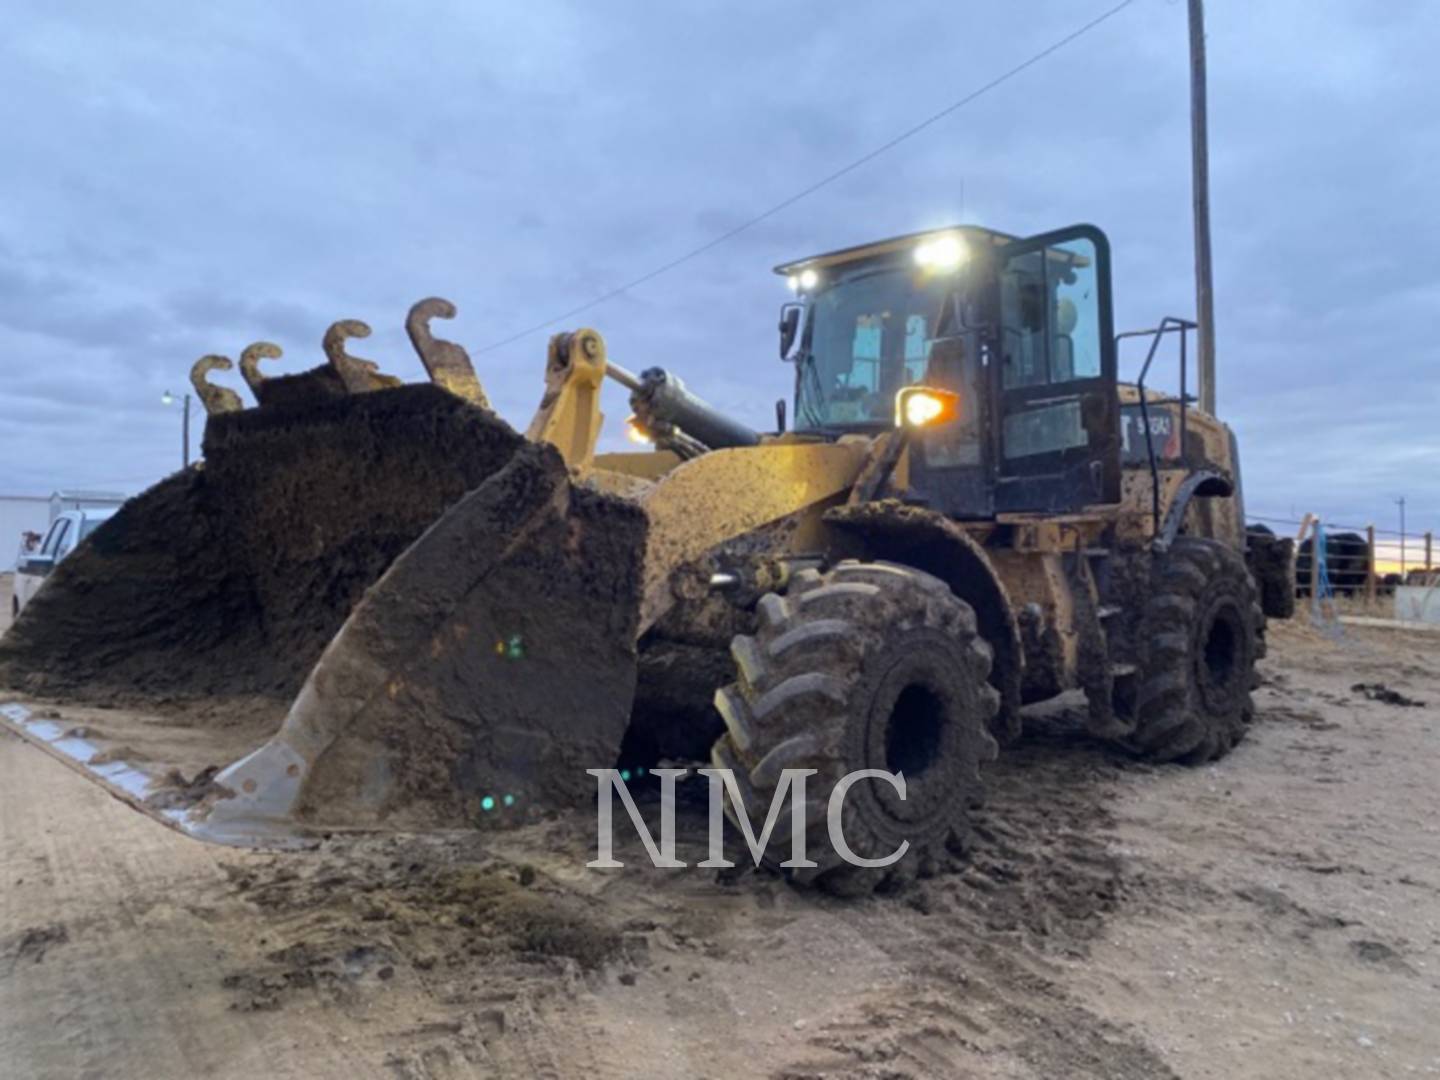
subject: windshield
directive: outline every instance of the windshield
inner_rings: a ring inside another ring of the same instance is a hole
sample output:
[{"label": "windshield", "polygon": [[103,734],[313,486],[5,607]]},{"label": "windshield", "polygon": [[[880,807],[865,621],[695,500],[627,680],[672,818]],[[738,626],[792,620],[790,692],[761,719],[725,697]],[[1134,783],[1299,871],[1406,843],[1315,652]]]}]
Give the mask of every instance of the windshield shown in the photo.
[{"label": "windshield", "polygon": [[79,538],[82,540],[87,537],[109,518],[109,514],[104,517],[85,517],[80,526]]},{"label": "windshield", "polygon": [[932,348],[938,338],[956,333],[956,276],[935,274],[890,267],[837,282],[812,298],[807,348],[801,359],[797,398],[797,426],[805,429],[893,424],[895,394],[903,386],[929,381]]}]

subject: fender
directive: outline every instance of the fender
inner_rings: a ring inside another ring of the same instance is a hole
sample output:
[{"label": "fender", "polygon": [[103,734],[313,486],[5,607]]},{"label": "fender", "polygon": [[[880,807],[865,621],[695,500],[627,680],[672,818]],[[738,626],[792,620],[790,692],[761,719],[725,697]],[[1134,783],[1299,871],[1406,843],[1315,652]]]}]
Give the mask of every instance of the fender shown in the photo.
[{"label": "fender", "polygon": [[1021,675],[1024,662],[1021,640],[1009,595],[982,547],[955,522],[934,511],[891,499],[833,508],[824,514],[824,523],[835,530],[834,549],[840,557],[893,560],[940,577],[974,610],[980,632],[995,654],[989,682],[1001,693],[1001,706],[993,724],[994,734],[1003,741],[1013,740],[1020,732]]},{"label": "fender", "polygon": [[1194,497],[1228,497],[1235,493],[1235,485],[1228,474],[1214,469],[1199,469],[1190,473],[1176,489],[1156,540],[1156,545],[1160,550],[1168,549],[1177,537],[1190,503]]}]

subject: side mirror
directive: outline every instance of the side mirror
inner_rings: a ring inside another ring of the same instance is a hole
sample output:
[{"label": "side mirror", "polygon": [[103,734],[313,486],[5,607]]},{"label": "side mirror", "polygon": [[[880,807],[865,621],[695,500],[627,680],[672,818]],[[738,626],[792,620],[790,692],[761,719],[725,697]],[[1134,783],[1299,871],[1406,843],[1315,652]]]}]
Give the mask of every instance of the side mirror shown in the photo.
[{"label": "side mirror", "polygon": [[789,360],[799,333],[801,315],[804,307],[798,303],[791,302],[782,306],[779,324],[780,338],[779,356],[783,360]]},{"label": "side mirror", "polygon": [[55,564],[55,555],[48,553],[35,553],[27,556],[23,563],[23,572],[35,576],[45,576],[52,570]]}]

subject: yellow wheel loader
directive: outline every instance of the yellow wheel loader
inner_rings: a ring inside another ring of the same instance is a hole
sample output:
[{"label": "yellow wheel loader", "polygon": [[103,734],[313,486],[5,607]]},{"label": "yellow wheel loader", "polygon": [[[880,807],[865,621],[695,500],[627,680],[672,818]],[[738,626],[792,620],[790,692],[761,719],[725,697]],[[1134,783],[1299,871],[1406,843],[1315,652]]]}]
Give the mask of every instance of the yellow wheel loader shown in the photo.
[{"label": "yellow wheel loader", "polygon": [[[1021,704],[1080,690],[1092,732],[1157,761],[1203,762],[1228,752],[1246,731],[1264,618],[1245,562],[1238,454],[1229,429],[1193,407],[1183,388],[1188,322],[1171,318],[1137,336],[1113,328],[1108,242],[1097,228],[1078,226],[1026,239],[966,226],[851,247],[778,267],[796,296],[780,310],[780,354],[794,369],[793,423],[762,434],[716,412],[666,370],[628,371],[608,359],[601,335],[586,328],[551,339],[541,405],[523,436],[492,413],[464,350],[431,334],[431,320],[455,314],[446,300],[417,303],[406,324],[432,383],[404,386],[346,350],[368,327],[342,320],[325,335],[326,364],[297,376],[266,376],[280,349],[262,342],[244,349],[239,367],[259,406],[207,381],[229,358],[203,357],[191,374],[208,410],[203,461],[132,499],[54,572],[0,644],[3,721],[153,815],[200,838],[243,844],[282,843],[340,829],[505,828],[595,798],[594,768],[703,760],[734,771],[743,812],[762,822],[787,769],[813,769],[802,819],[815,865],[786,872],[837,893],[861,893],[929,871],[963,846],[984,763],[1021,732]],[[841,804],[850,851],[872,861],[909,842],[905,857],[884,867],[854,865],[826,843],[826,799],[843,777],[866,768],[904,776],[907,789],[865,780]],[[597,455],[600,387],[608,376],[630,390],[631,432],[652,447]],[[1144,386],[1162,340],[1179,342],[1181,392],[1168,397]],[[1117,350],[1132,337],[1149,350],[1136,386],[1117,382]],[[770,839],[777,863],[790,849],[788,813]]]}]

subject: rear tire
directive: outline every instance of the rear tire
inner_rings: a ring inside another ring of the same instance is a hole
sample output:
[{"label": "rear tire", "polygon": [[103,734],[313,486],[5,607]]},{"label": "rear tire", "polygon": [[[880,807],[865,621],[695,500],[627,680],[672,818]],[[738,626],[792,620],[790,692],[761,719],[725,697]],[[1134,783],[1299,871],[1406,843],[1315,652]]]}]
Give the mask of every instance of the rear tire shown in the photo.
[{"label": "rear tire", "polygon": [[1263,534],[1257,530],[1261,527],[1252,526],[1247,534],[1247,563],[1257,586],[1261,607],[1265,616],[1278,619],[1292,618],[1295,612],[1296,586],[1293,569],[1294,557],[1294,544],[1289,538],[1277,538],[1267,530]]},{"label": "rear tire", "polygon": [[1210,539],[1181,537],[1155,562],[1150,596],[1146,604],[1142,639],[1148,644],[1148,656],[1140,674],[1134,699],[1135,727],[1127,741],[1133,750],[1152,760],[1203,763],[1224,756],[1245,736],[1254,713],[1250,692],[1255,682],[1255,662],[1263,652],[1263,622],[1255,588],[1242,556],[1224,544]]},{"label": "rear tire", "polygon": [[[844,561],[824,575],[811,570],[797,573],[785,595],[769,594],[760,601],[757,634],[735,636],[731,649],[740,677],[716,693],[715,704],[727,726],[711,752],[715,767],[733,770],[749,820],[758,835],[785,769],[816,769],[806,780],[805,855],[818,866],[785,870],[793,880],[841,895],[865,895],[883,886],[896,886],[939,867],[948,854],[962,851],[968,834],[968,810],[982,799],[979,764],[996,757],[997,745],[988,728],[1000,698],[987,681],[992,659],[990,647],[977,636],[974,612],[937,577],[893,563]],[[883,781],[861,780],[847,792],[841,818],[844,840],[856,855],[882,860],[908,840],[907,853],[888,867],[859,867],[848,862],[830,843],[826,820],[829,797],[844,775],[862,769],[879,769],[905,776],[906,799]],[[790,807],[787,801],[780,814],[763,860],[775,868],[791,855]],[[727,798],[726,812],[734,822],[736,811]]]}]

